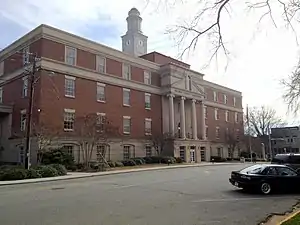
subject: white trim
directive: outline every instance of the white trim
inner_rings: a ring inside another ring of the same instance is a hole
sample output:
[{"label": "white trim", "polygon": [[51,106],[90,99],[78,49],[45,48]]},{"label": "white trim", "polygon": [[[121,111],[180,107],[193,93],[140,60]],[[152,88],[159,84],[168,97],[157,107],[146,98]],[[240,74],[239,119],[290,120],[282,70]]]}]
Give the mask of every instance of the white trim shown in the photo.
[{"label": "white trim", "polygon": [[131,119],[131,117],[129,116],[123,116],[123,119]]},{"label": "white trim", "polygon": [[132,90],[125,88],[123,88],[123,91],[127,91],[130,92]]},{"label": "white trim", "polygon": [[72,76],[65,75],[65,79],[74,80],[76,80],[76,77]]},{"label": "white trim", "polygon": [[145,96],[150,96],[151,98],[151,94],[149,93],[145,93]]},{"label": "white trim", "polygon": [[4,61],[1,61],[0,64],[0,75],[1,77],[4,73]]},{"label": "white trim", "polygon": [[26,109],[24,109],[19,112],[22,114],[26,114]]},{"label": "white trim", "polygon": [[69,113],[75,113],[75,109],[68,109],[66,108],[65,107],[64,112]]},{"label": "white trim", "polygon": [[243,109],[237,108],[232,107],[227,105],[217,103],[208,101],[205,101],[205,105],[208,106],[216,108],[228,110],[230,111],[243,113]]},{"label": "white trim", "polygon": [[[228,122],[229,122],[230,116],[229,111],[227,109],[225,112],[225,121]],[[228,114],[228,119],[227,117]]]},{"label": "white trim", "polygon": [[106,113],[103,113],[97,112],[97,116],[106,116]]},{"label": "white trim", "polygon": [[[64,61],[67,65],[76,66],[77,64],[77,48],[73,46],[71,45],[73,44],[68,45],[70,44],[66,45],[65,46],[65,56]],[[73,65],[67,63],[67,49],[71,49],[75,50],[75,57],[74,61],[75,60],[74,64],[71,64]]]},{"label": "white trim", "polygon": [[152,122],[152,119],[150,118],[145,118],[145,121],[149,121]]},{"label": "white trim", "polygon": [[106,87],[106,84],[98,82],[97,81],[97,86]]},{"label": "white trim", "polygon": [[[100,54],[96,54],[96,71],[99,73],[106,73],[107,65],[106,57],[104,55]],[[104,66],[103,64],[104,68],[104,71],[100,71],[98,70],[99,66],[99,58],[103,58],[104,60]]]}]

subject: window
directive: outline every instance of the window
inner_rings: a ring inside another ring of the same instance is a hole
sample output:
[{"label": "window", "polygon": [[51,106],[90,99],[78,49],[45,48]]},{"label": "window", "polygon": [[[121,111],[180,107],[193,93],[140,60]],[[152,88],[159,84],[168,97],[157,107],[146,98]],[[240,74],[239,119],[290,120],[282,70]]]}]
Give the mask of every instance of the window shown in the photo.
[{"label": "window", "polygon": [[214,91],[213,94],[214,101],[218,102],[216,101],[218,101],[218,96],[216,91]]},{"label": "window", "polygon": [[235,122],[238,123],[238,114],[239,113],[235,112]]},{"label": "window", "polygon": [[106,61],[105,57],[98,55],[96,57],[96,70],[101,73],[106,73]]},{"label": "window", "polygon": [[219,120],[219,110],[217,109],[215,109],[215,120]]},{"label": "window", "polygon": [[233,97],[233,105],[236,106],[236,97]]},{"label": "window", "polygon": [[22,97],[27,97],[28,95],[28,76],[24,76],[26,77],[23,77],[23,84],[22,93]]},{"label": "window", "polygon": [[205,119],[209,118],[208,117],[208,113],[207,108],[208,107],[204,106],[204,109]]},{"label": "window", "polygon": [[106,114],[104,113],[97,113],[97,122],[96,120],[97,129],[98,131],[102,131],[106,128],[104,127],[105,125]]},{"label": "window", "polygon": [[1,77],[4,73],[4,61],[0,62],[0,75]]},{"label": "window", "polygon": [[224,104],[227,104],[228,102],[227,94],[226,96],[224,93]]},{"label": "window", "polygon": [[130,80],[131,78],[131,70],[130,65],[126,64],[123,64],[123,78],[127,80]]},{"label": "window", "polygon": [[65,109],[64,112],[64,130],[67,131],[73,131],[74,129],[75,112],[75,110],[71,109]]},{"label": "window", "polygon": [[152,129],[151,130],[152,126],[152,120],[150,118],[146,118],[145,121],[145,134],[147,135],[151,135]]},{"label": "window", "polygon": [[130,146],[125,146],[127,145],[123,146],[123,159],[126,160],[130,158]]},{"label": "window", "polygon": [[3,103],[3,89],[4,88],[0,87],[0,103]]},{"label": "window", "polygon": [[290,169],[285,167],[276,167],[276,169],[278,172],[279,176],[297,176],[297,173]]},{"label": "window", "polygon": [[236,129],[236,138],[238,142],[240,138],[240,130],[238,129]]},{"label": "window", "polygon": [[29,64],[30,62],[30,61],[29,46],[28,46],[24,48],[23,51],[23,65]]},{"label": "window", "polygon": [[77,52],[76,48],[71,47],[67,46],[65,48],[65,60],[66,64],[71,65],[76,65],[76,56]]},{"label": "window", "polygon": [[21,131],[25,131],[26,129],[26,118],[27,120],[26,110],[23,110],[19,113],[21,113],[20,120],[20,129]]},{"label": "window", "polygon": [[123,116],[123,133],[126,134],[130,134],[131,130],[131,118],[127,116]]},{"label": "window", "polygon": [[265,166],[259,165],[254,165],[252,166],[251,166],[241,170],[240,173],[247,174],[260,174],[265,170]]},{"label": "window", "polygon": [[106,154],[105,148],[106,150],[105,145],[97,145],[96,148],[97,161],[99,162],[103,162],[103,159],[105,159],[105,152]]},{"label": "window", "polygon": [[150,146],[146,146],[146,157],[151,157],[152,155],[152,147]]},{"label": "window", "polygon": [[123,92],[123,105],[126,106],[130,106],[130,90],[129,89],[125,89],[124,87]]},{"label": "window", "polygon": [[218,127],[216,127],[216,138],[219,139],[220,137],[220,128]]},{"label": "window", "polygon": [[225,119],[227,123],[229,120],[229,111],[226,111],[225,114]]},{"label": "window", "polygon": [[191,76],[187,76],[187,88],[190,92],[192,88],[192,85]]},{"label": "window", "polygon": [[74,152],[74,146],[72,145],[64,145],[63,148],[67,153],[68,154],[72,156],[73,156]]},{"label": "window", "polygon": [[75,97],[75,77],[67,76],[65,76],[65,96],[68,97]]},{"label": "window", "polygon": [[106,98],[105,97],[105,87],[106,85],[101,83],[97,83],[97,101],[101,102],[105,102]]},{"label": "window", "polygon": [[151,94],[145,93],[145,109],[151,109]]},{"label": "window", "polygon": [[144,71],[144,83],[150,85],[151,85],[151,72],[147,71]]},{"label": "window", "polygon": [[208,138],[208,126],[206,126],[205,135],[206,138]]}]

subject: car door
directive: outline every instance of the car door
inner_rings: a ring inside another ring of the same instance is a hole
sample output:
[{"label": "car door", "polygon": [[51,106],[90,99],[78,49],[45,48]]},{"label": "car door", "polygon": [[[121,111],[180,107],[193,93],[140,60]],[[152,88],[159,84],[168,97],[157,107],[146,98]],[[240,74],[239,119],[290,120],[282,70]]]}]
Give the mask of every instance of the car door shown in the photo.
[{"label": "car door", "polygon": [[284,191],[288,191],[297,190],[299,186],[300,182],[300,178],[297,173],[293,170],[287,167],[276,167],[276,168],[278,175],[278,181],[280,188],[284,190]]}]

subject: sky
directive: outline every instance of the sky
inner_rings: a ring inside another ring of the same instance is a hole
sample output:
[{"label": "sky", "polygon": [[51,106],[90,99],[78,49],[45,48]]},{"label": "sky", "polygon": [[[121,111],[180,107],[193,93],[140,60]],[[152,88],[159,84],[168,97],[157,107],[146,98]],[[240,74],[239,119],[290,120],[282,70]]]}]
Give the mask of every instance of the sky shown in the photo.
[{"label": "sky", "polygon": [[[205,74],[204,79],[241,91],[243,95],[243,105],[256,106],[264,105],[274,108],[280,116],[292,124],[300,124],[298,119],[292,115],[287,115],[287,108],[281,97],[284,90],[279,81],[287,77],[293,70],[299,59],[300,52],[295,34],[284,26],[279,5],[273,5],[273,16],[276,23],[276,28],[269,16],[259,22],[260,17],[265,13],[267,9],[260,9],[253,11],[249,11],[244,1],[232,0],[227,12],[223,12],[221,24],[223,36],[226,46],[230,53],[228,58],[221,54],[210,62],[209,66],[204,67],[212,54],[212,39],[204,37],[200,39],[195,49],[188,54],[184,55],[183,60],[191,65],[191,68]],[[189,41],[190,37],[178,47],[178,36],[174,33],[167,32],[175,26],[190,20],[202,7],[197,0],[128,0],[124,1],[118,0],[105,1],[101,0],[66,0],[62,1],[56,0],[47,1],[33,0],[1,0],[0,9],[0,26],[2,31],[0,35],[0,49],[4,48],[15,40],[42,23],[50,25],[121,50],[121,37],[126,31],[126,19],[128,12],[132,7],[136,7],[141,13],[143,20],[142,29],[144,34],[148,36],[148,52],[157,51],[175,58],[179,56],[183,48]],[[204,18],[199,25],[202,29],[215,18],[211,15]]]}]

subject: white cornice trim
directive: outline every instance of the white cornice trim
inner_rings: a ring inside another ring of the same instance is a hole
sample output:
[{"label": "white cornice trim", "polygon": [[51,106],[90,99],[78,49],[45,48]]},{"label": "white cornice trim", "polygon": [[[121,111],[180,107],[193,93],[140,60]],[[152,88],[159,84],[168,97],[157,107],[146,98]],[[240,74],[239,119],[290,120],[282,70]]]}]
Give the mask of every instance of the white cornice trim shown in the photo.
[{"label": "white cornice trim", "polygon": [[224,94],[229,93],[238,97],[242,97],[242,93],[240,91],[234,90],[224,86],[214,83],[210,82],[206,80],[202,80],[201,84],[207,87],[216,89],[216,91],[223,91],[226,93]]},{"label": "white cornice trim", "polygon": [[236,108],[229,106],[225,105],[212,102],[206,101],[204,101],[204,103],[207,107],[208,106],[216,108],[223,109],[230,111],[238,112],[243,113],[243,109],[241,108]]}]

